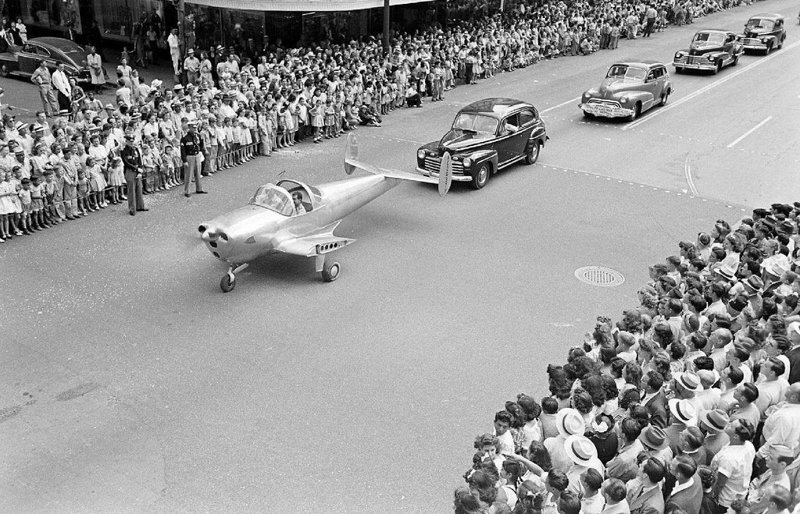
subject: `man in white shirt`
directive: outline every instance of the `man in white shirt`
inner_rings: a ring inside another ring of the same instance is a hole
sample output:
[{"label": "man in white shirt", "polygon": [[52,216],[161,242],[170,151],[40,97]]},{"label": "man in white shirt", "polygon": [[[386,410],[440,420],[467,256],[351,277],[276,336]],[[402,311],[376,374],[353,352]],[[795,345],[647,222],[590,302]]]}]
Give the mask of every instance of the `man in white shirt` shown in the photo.
[{"label": "man in white shirt", "polygon": [[64,63],[58,63],[57,68],[52,74],[52,87],[56,90],[58,103],[61,110],[70,110],[71,104],[71,87],[69,83],[69,80],[64,70]]},{"label": "man in white shirt", "polygon": [[582,479],[583,474],[589,469],[593,469],[602,475],[606,470],[597,455],[597,449],[592,441],[582,435],[572,435],[565,442],[565,451],[573,464],[566,474],[569,481],[568,489],[579,496],[583,494]]},{"label": "man in white shirt", "polygon": [[169,48],[173,66],[175,76],[178,76],[180,73],[180,58],[181,56],[179,39],[177,33],[178,32],[176,28],[172,28],[169,35],[167,38],[167,41]]},{"label": "man in white shirt", "polygon": [[716,477],[712,494],[719,508],[730,508],[732,503],[738,498],[743,498],[747,493],[752,473],[752,463],[756,453],[751,441],[756,428],[747,420],[736,419],[729,424],[725,430],[730,439],[730,444],[722,449],[711,461],[711,467],[716,470]]},{"label": "man in white shirt", "polygon": [[786,403],[770,414],[764,423],[762,434],[763,443],[758,452],[759,457],[765,458],[770,448],[775,445],[784,445],[796,452],[800,439],[800,383],[793,383],[785,392]]},{"label": "man in white shirt", "polygon": [[760,410],[763,422],[767,417],[768,408],[775,406],[784,399],[786,391],[789,387],[789,383],[785,379],[781,378],[785,371],[785,366],[784,362],[776,357],[772,357],[763,362],[760,369],[759,378],[756,383],[759,393],[757,400],[754,403]]}]

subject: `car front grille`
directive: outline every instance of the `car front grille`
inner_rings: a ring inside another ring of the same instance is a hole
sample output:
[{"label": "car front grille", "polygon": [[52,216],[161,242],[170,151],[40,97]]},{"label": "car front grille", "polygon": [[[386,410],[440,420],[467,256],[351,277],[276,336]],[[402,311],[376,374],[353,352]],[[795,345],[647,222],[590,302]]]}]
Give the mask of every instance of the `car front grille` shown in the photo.
[{"label": "car front grille", "polygon": [[699,64],[706,63],[707,59],[703,56],[688,56],[686,62],[689,64]]},{"label": "car front grille", "polygon": [[617,101],[610,100],[604,99],[600,99],[592,98],[586,103],[595,103],[607,105],[607,106],[615,108],[620,108],[621,106],[619,102]]},{"label": "car front grille", "polygon": [[[440,170],[441,158],[437,156],[426,155],[424,163],[424,169],[429,172],[438,173]],[[460,174],[464,173],[463,163],[459,161],[452,160],[453,173]]]}]

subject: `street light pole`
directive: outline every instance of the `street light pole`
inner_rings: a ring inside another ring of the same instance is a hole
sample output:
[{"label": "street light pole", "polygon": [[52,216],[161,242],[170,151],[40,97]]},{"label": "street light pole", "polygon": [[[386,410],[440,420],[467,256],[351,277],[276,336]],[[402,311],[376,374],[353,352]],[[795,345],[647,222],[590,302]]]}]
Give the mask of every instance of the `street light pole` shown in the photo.
[{"label": "street light pole", "polygon": [[386,52],[388,54],[390,50],[390,37],[389,33],[390,25],[390,0],[384,0],[383,25],[383,45]]}]

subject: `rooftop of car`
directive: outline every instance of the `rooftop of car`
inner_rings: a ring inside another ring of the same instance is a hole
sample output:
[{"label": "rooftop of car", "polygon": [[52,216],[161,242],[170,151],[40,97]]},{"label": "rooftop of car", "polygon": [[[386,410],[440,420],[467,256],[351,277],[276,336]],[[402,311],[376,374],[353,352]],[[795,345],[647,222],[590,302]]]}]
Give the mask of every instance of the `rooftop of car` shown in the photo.
[{"label": "rooftop of car", "polygon": [[526,106],[530,106],[529,103],[519,100],[508,98],[486,98],[472,103],[462,108],[459,112],[470,112],[486,114],[494,116],[501,117],[507,113],[515,109]]},{"label": "rooftop of car", "polygon": [[703,29],[696,32],[699,33],[721,33],[725,34],[732,33],[732,31],[725,29]]},{"label": "rooftop of car", "polygon": [[636,67],[651,68],[658,65],[663,66],[665,65],[661,62],[653,60],[642,60],[638,61],[618,62],[611,65],[612,66],[631,66]]},{"label": "rooftop of car", "polygon": [[784,17],[783,15],[775,13],[760,13],[762,14],[757,14],[750,17],[750,19],[755,19],[753,18],[762,19],[783,19]]}]

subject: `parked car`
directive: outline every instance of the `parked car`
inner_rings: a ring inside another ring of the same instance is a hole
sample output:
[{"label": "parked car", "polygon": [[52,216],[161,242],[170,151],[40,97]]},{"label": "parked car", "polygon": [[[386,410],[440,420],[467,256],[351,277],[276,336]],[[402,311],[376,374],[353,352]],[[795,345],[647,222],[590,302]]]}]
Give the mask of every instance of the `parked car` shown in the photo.
[{"label": "parked car", "polygon": [[72,41],[67,39],[52,37],[31,38],[21,46],[11,45],[6,47],[0,54],[0,75],[5,76],[13,76],[30,77],[38,66],[41,61],[45,61],[51,72],[55,69],[58,63],[64,63],[66,73],[70,76],[75,76],[79,83],[90,82],[90,73],[87,63],[87,53],[84,48]]},{"label": "parked car", "polygon": [[523,101],[506,98],[490,98],[475,102],[461,109],[456,116],[451,128],[441,139],[420,147],[417,153],[417,171],[430,176],[437,176],[443,153],[450,152],[452,159],[454,181],[470,182],[474,188],[479,189],[484,187],[493,174],[523,159],[529,164],[535,163],[543,146],[548,138],[545,126],[534,106]]},{"label": "parked car", "polygon": [[743,52],[743,46],[734,32],[723,30],[701,30],[694,35],[688,50],[680,50],[675,53],[673,63],[676,73],[680,73],[685,70],[690,69],[711,71],[716,74],[726,66],[735,66]]},{"label": "parked car", "polygon": [[745,51],[756,51],[768,54],[773,50],[782,48],[786,38],[785,21],[783,16],[779,14],[769,13],[762,13],[751,17],[746,24],[744,30],[744,34],[740,36],[740,40],[743,45]]},{"label": "parked car", "polygon": [[590,89],[583,93],[580,107],[586,117],[626,118],[633,120],[653,106],[666,104],[673,88],[666,65],[656,61],[640,61],[638,62],[625,62],[613,64],[599,87]]}]

